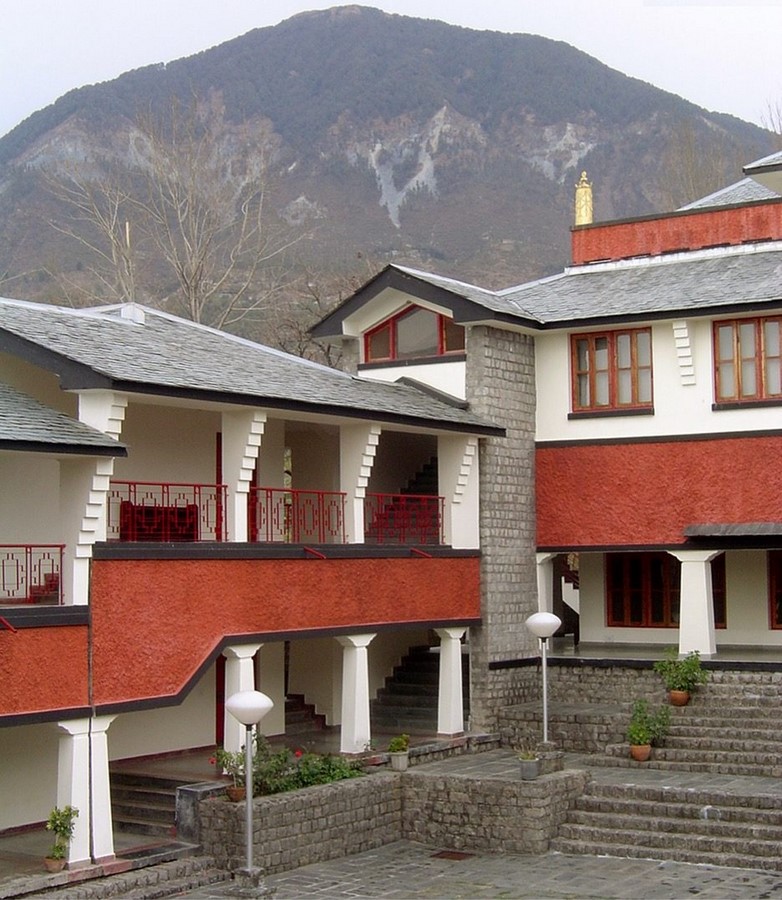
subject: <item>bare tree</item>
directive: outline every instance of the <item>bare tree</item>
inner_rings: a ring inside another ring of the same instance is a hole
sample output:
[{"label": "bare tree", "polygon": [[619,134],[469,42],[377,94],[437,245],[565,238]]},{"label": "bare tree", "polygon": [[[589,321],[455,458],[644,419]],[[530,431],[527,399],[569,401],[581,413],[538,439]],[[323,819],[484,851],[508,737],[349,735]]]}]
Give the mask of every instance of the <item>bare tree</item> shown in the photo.
[{"label": "bare tree", "polygon": [[674,209],[708,195],[738,177],[744,161],[738,148],[723,135],[715,134],[708,135],[699,133],[692,121],[682,121],[674,131],[663,154],[662,177],[660,192],[663,203],[667,209]]},{"label": "bare tree", "polygon": [[375,274],[378,269],[362,253],[358,253],[350,271],[345,272],[305,271],[295,284],[295,291],[287,296],[284,303],[277,303],[267,316],[267,328],[272,341],[284,351],[340,369],[343,364],[342,342],[316,338],[311,333],[311,328],[323,317],[359,288],[361,284]]},{"label": "bare tree", "polygon": [[773,101],[769,100],[766,105],[766,110],[761,116],[761,125],[776,136],[775,143],[777,150],[782,149],[782,100],[777,99]]},{"label": "bare tree", "polygon": [[264,135],[226,123],[221,109],[214,104],[195,102],[184,112],[175,102],[165,119],[149,114],[138,118],[131,131],[131,155],[122,161],[105,156],[57,175],[52,190],[70,208],[71,220],[54,226],[89,250],[99,262],[94,271],[99,288],[125,300],[143,299],[162,305],[197,322],[226,329],[258,310],[267,309],[276,293],[289,281],[287,252],[300,237],[267,209],[267,170],[263,145]]},{"label": "bare tree", "polygon": [[[71,214],[66,223],[52,222],[54,228],[79,243],[98,259],[98,264],[89,268],[95,282],[96,290],[91,293],[91,300],[106,299],[106,293],[113,299],[124,302],[137,301],[135,254],[130,235],[130,216],[131,199],[127,191],[111,178],[89,178],[71,169],[57,176],[49,176],[48,183],[55,196],[69,206]],[[84,286],[77,286],[65,277],[64,286],[84,291]]]}]

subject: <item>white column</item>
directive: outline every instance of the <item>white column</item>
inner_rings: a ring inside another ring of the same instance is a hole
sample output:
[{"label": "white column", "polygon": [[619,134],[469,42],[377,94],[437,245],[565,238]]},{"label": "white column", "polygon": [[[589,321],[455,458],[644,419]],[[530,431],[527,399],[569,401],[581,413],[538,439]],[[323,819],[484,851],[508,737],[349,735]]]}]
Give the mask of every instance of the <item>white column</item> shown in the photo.
[{"label": "white column", "polygon": [[380,426],[375,424],[344,426],[340,427],[340,490],[346,493],[345,520],[347,543],[363,543],[365,526],[364,517],[364,501],[369,480],[374,462],[381,431]]},{"label": "white column", "polygon": [[222,417],[222,466],[223,480],[227,487],[227,514],[228,540],[238,542],[246,542],[248,538],[248,528],[247,507],[249,490],[253,477],[266,421],[266,414],[251,409],[237,412],[223,412]]},{"label": "white column", "polygon": [[61,808],[69,805],[78,810],[78,816],[74,821],[75,826],[73,836],[68,846],[67,861],[70,868],[76,868],[90,864],[90,844],[91,822],[90,799],[90,719],[84,718],[56,723],[63,733],[60,736],[58,754],[57,806]]},{"label": "white column", "polygon": [[716,651],[711,572],[710,561],[722,551],[712,550],[668,551],[681,562],[679,648],[680,654],[686,654],[692,651],[698,651],[704,659],[712,656]]},{"label": "white column", "polygon": [[440,639],[440,654],[438,700],[438,734],[455,735],[464,733],[462,661],[462,651],[461,640],[466,632],[467,628],[443,628],[435,630]]},{"label": "white column", "polygon": [[557,554],[549,553],[536,553],[537,571],[538,607],[538,612],[553,612],[553,561]]},{"label": "white column", "polygon": [[[229,646],[222,651],[226,659],[225,672],[225,696],[226,700],[236,692],[254,690],[255,686],[254,657],[263,644],[253,644]],[[245,728],[225,709],[224,714],[224,737],[223,744],[226,751],[236,752],[240,750],[245,742]]]},{"label": "white column", "polygon": [[116,717],[112,715],[92,718],[91,734],[92,840],[92,858],[97,864],[114,858],[113,824],[111,806],[107,730]]},{"label": "white column", "polygon": [[336,638],[343,648],[341,736],[340,753],[360,753],[369,744],[371,737],[370,727],[368,653],[366,649],[376,634],[361,634]]},{"label": "white column", "polygon": [[445,498],[444,523],[445,543],[457,548],[474,549],[480,547],[479,532],[479,468],[478,439],[473,436],[438,436],[438,492]]}]

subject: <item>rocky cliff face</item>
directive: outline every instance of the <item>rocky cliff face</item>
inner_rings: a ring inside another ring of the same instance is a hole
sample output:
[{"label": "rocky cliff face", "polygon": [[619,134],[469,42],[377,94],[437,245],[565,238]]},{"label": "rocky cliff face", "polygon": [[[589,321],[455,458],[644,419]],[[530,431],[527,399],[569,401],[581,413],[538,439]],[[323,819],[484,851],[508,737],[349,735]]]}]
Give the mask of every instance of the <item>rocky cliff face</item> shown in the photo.
[{"label": "rocky cliff face", "polygon": [[165,110],[172,97],[197,97],[221,124],[212,136],[225,162],[220,175],[229,184],[248,145],[268,169],[268,209],[278,223],[305,235],[296,245],[294,264],[308,270],[350,268],[357,254],[377,265],[394,260],[497,287],[557,271],[567,262],[574,186],[584,168],[594,184],[596,219],[645,214],[695,198],[672,196],[668,171],[689,164],[677,148],[685,131],[702,159],[715,157],[702,193],[740,177],[740,165],[771,151],[770,136],[752,125],[704,111],[680,99],[617,73],[569,46],[537,37],[476,32],[353,6],[297,16],[273,28],[259,30],[191,58],[130,73],[110,83],[74,91],[27,120],[0,141],[0,277],[5,276],[4,293],[35,299],[56,299],[59,288],[55,273],[86,282],[92,262],[84,248],[48,224],[59,217],[74,224],[74,215],[47,191],[44,175],[77,167],[97,179],[113,164],[143,175],[146,157],[135,118],[139,109]]}]

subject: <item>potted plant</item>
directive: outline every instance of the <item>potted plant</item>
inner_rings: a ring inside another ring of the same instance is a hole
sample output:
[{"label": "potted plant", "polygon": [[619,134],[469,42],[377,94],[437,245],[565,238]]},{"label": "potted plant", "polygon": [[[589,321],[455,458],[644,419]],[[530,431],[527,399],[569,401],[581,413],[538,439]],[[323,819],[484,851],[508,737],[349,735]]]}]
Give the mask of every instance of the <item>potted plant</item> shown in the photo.
[{"label": "potted plant", "polygon": [[670,707],[662,706],[655,712],[650,711],[648,701],[639,698],[633,704],[630,721],[627,730],[627,736],[630,746],[630,756],[637,761],[645,761],[649,759],[652,745],[664,737],[668,730],[670,722]]},{"label": "potted plant", "polygon": [[686,705],[689,701],[691,692],[698,686],[706,683],[709,674],[702,668],[699,651],[690,651],[685,657],[679,657],[676,647],[670,647],[665,658],[654,663],[654,671],[661,676],[669,693],[669,698],[672,705],[679,706]]},{"label": "potted plant", "polygon": [[391,739],[388,746],[388,750],[391,762],[392,769],[396,771],[407,771],[409,760],[409,749],[410,739],[409,735],[403,733]]},{"label": "potted plant", "polygon": [[46,868],[51,872],[61,871],[65,867],[68,844],[72,838],[75,827],[75,820],[79,814],[78,809],[66,804],[64,808],[54,807],[50,813],[46,825],[46,829],[54,833],[54,842],[49,854],[44,860]]},{"label": "potted plant", "polygon": [[225,789],[231,801],[236,802],[244,799],[246,795],[245,776],[245,752],[243,747],[240,751],[228,751],[223,748],[217,748],[214,759],[217,766],[221,768],[224,773],[232,777],[233,783]]},{"label": "potted plant", "polygon": [[521,780],[533,780],[537,778],[540,773],[540,759],[535,749],[526,747],[523,747],[517,750],[517,755],[520,765]]}]

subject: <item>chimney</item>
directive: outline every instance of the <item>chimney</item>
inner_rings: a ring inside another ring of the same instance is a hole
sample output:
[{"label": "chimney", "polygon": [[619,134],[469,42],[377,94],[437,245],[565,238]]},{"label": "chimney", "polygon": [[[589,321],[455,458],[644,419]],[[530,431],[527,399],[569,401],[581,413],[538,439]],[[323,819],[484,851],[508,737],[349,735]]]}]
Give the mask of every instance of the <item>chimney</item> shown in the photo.
[{"label": "chimney", "polygon": [[576,185],[575,194],[575,226],[592,224],[593,218],[592,184],[587,180],[587,173],[583,170],[579,181]]}]

